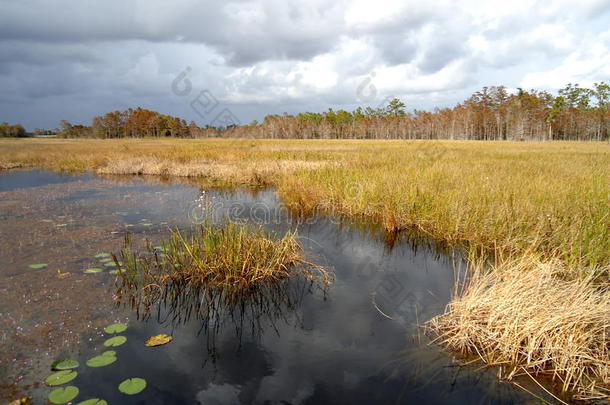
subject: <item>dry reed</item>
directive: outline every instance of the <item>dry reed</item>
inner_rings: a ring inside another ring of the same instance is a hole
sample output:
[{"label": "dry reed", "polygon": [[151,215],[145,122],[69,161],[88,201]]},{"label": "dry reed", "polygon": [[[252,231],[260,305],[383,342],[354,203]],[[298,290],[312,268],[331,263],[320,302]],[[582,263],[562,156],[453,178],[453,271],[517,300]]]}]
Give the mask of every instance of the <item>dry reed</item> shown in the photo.
[{"label": "dry reed", "polygon": [[481,264],[471,272],[463,288],[449,304],[445,313],[432,319],[427,326],[435,341],[467,357],[474,356],[490,366],[498,366],[502,378],[510,380],[523,375],[551,381],[560,395],[571,400],[610,399],[610,287],[606,284],[596,284],[595,279],[603,270],[592,271],[587,274],[575,277],[575,271],[567,269],[560,261],[542,262],[530,256],[514,261],[508,261],[486,272]]}]

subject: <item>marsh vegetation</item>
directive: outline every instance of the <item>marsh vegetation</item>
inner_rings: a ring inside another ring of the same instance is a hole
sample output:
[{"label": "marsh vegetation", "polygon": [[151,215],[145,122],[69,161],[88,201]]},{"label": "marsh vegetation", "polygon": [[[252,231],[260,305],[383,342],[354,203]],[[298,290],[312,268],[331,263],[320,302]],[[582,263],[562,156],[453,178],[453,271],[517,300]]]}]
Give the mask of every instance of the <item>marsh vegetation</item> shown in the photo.
[{"label": "marsh vegetation", "polygon": [[[513,379],[519,375],[552,380],[564,398],[599,398],[608,397],[608,325],[602,321],[610,318],[610,305],[607,294],[610,260],[610,218],[608,211],[610,148],[607,143],[554,142],[543,143],[439,141],[317,141],[229,139],[184,140],[0,140],[0,166],[40,167],[69,172],[93,171],[102,174],[138,174],[189,177],[204,185],[257,188],[275,186],[286,205],[301,213],[323,213],[371,222],[387,234],[416,233],[430,237],[449,248],[456,248],[468,258],[473,269],[466,285],[459,288],[446,313],[431,323],[432,338],[465,355],[473,355],[485,363],[502,367],[504,378]],[[279,264],[300,262],[288,235],[283,242],[280,256],[261,239],[239,236],[244,231],[234,227],[228,240],[218,229],[208,236],[204,231],[193,235],[173,234],[164,250],[148,250],[145,260],[132,252],[120,260],[144,275],[137,287],[148,285],[155,303],[166,295],[165,285],[186,285],[184,280],[242,286],[259,279],[273,280],[269,268],[286,270]],[[199,266],[186,247],[194,246],[202,252],[206,250],[206,238],[223,247]],[[200,269],[223,267],[227,263],[227,277]],[[252,264],[257,271],[240,273],[237,262]],[[248,249],[272,267],[261,266]]]},{"label": "marsh vegetation", "polygon": [[[154,247],[148,242],[145,249],[137,250],[129,234],[120,255],[119,274],[117,281],[117,294],[120,303],[128,303],[145,318],[161,304],[182,321],[188,320],[191,316],[205,320],[221,318],[224,313],[230,313],[252,301],[256,302],[282,290],[290,278],[302,277],[310,282],[310,287],[325,289],[332,280],[331,274],[321,266],[306,261],[295,232],[290,231],[281,237],[270,235],[261,228],[250,226],[229,221],[220,226],[207,222],[187,233],[177,230],[171,231],[170,237]],[[258,302],[259,306],[268,307]]]},{"label": "marsh vegetation", "polygon": [[472,266],[469,277],[445,313],[434,318],[427,325],[436,342],[445,345],[469,359],[481,360],[498,368],[500,377],[510,380],[520,377],[543,378],[563,400],[594,400],[607,399],[610,395],[610,335],[607,330],[610,317],[610,286],[606,283],[600,283],[597,274],[579,275],[557,260],[543,262],[533,257],[524,257],[495,266],[490,271],[482,265]]},{"label": "marsh vegetation", "polygon": [[570,142],[538,143],[438,141],[289,141],[212,139],[208,140],[0,140],[0,165],[44,168],[72,172],[92,170],[101,174],[136,174],[166,176],[193,177],[205,185],[242,186],[256,187],[275,186],[286,203],[304,212],[325,210],[351,217],[367,218],[389,231],[414,229],[452,245],[470,246],[482,253],[497,253],[497,257],[534,251],[580,267],[606,266],[610,261],[610,231],[607,205],[610,146],[605,143],[584,143]]}]

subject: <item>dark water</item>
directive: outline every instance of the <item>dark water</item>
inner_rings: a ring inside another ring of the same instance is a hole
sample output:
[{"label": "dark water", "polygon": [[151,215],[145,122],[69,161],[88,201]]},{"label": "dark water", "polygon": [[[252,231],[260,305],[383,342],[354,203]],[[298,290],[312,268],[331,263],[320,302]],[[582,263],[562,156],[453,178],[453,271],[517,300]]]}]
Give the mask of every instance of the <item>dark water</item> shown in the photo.
[{"label": "dark water", "polygon": [[[75,403],[90,398],[103,398],[111,404],[301,404],[346,403],[506,404],[530,402],[531,398],[513,386],[497,381],[493,372],[458,365],[429,341],[417,325],[442,312],[449,299],[455,275],[451,259],[427,247],[400,240],[390,248],[386,242],[369,231],[325,217],[313,217],[302,223],[283,209],[274,192],[204,192],[191,185],[163,185],[138,179],[114,180],[80,177],[69,183],[58,184],[44,171],[0,174],[0,185],[16,181],[1,178],[17,176],[30,188],[0,192],[0,284],[9,295],[17,284],[30,286],[31,303],[3,294],[4,327],[25,329],[46,322],[55,328],[49,336],[58,337],[52,347],[35,347],[44,344],[30,336],[25,344],[20,333],[8,333],[3,350],[15,351],[32,367],[23,381],[31,381],[30,392],[42,401],[51,389],[35,385],[50,373],[48,366],[56,358],[77,358],[81,363],[78,377],[69,384],[81,389]],[[281,293],[255,304],[247,303],[239,316],[210,324],[197,319],[177,320],[181,308],[170,311],[166,308],[140,321],[131,309],[113,306],[114,277],[107,272],[83,275],[82,269],[99,265],[93,256],[99,252],[117,252],[126,231],[133,232],[136,240],[148,238],[157,243],[167,232],[167,226],[189,229],[206,211],[261,225],[277,234],[296,228],[308,259],[333,271],[336,280],[325,293],[295,279]],[[109,336],[100,332],[104,325],[117,321],[127,322],[127,343],[117,348],[105,348],[102,344]],[[148,386],[142,393],[130,397],[116,390],[120,382],[131,377],[145,378]],[[87,359],[109,349],[116,350],[118,361],[101,369],[84,366]],[[167,345],[151,349],[142,344],[151,335],[168,332],[175,339]],[[56,300],[68,309],[61,313],[46,304],[46,297],[73,288]],[[46,269],[27,269],[27,263],[49,263]],[[57,269],[70,275],[64,278],[51,274]],[[63,338],[63,332],[79,339]]]}]

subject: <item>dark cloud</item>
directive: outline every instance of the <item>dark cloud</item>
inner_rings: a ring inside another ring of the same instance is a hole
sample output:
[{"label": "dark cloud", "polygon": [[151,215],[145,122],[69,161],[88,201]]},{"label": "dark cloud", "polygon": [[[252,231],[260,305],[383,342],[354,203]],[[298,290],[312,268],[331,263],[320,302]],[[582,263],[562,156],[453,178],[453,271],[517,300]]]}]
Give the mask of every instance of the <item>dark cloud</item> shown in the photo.
[{"label": "dark cloud", "polygon": [[67,63],[90,64],[101,63],[102,61],[90,47],[85,45],[59,44],[52,46],[38,42],[32,43],[24,41],[7,40],[0,42],[0,64],[5,66],[11,64],[21,64],[42,66],[46,66],[57,63]]},{"label": "dark cloud", "polygon": [[0,17],[0,38],[45,43],[71,43],[142,40],[151,42],[200,43],[214,47],[224,56],[229,64],[242,66],[270,59],[308,59],[330,49],[341,30],[341,14],[339,8],[325,7],[307,7],[283,1],[265,2],[259,5],[241,1],[210,1],[198,2],[178,1],[169,6],[152,2],[129,1],[97,3],[91,1],[73,2],[65,0],[52,2],[26,0],[22,1],[3,1]]},{"label": "dark cloud", "polygon": [[435,44],[427,49],[423,52],[422,59],[418,64],[418,66],[423,73],[434,73],[440,70],[453,61],[464,55],[466,51],[464,44],[457,41],[439,41],[439,43]]},{"label": "dark cloud", "polygon": [[[529,4],[505,3],[389,1],[262,0],[258,1],[134,0],[97,2],[87,1],[0,0],[0,120],[20,121],[28,127],[53,126],[63,117],[88,124],[92,116],[106,110],[138,105],[202,121],[189,107],[190,97],[206,89],[243,116],[238,118],[245,123],[269,113],[295,112],[303,109],[352,108],[360,104],[357,89],[368,77],[375,89],[375,99],[366,102],[373,105],[390,95],[408,99],[411,109],[451,105],[483,85],[500,84],[517,87],[525,82],[547,88],[563,80],[584,83],[607,78],[610,8],[607,0],[591,0],[575,8],[566,0]],[[187,67],[191,68],[189,79],[195,88],[189,97],[176,97],[171,90],[171,81]]]},{"label": "dark cloud", "polygon": [[418,46],[410,32],[400,32],[396,33],[391,33],[376,37],[375,42],[378,49],[380,49],[381,55],[384,61],[391,65],[398,65],[411,62],[417,54]]}]

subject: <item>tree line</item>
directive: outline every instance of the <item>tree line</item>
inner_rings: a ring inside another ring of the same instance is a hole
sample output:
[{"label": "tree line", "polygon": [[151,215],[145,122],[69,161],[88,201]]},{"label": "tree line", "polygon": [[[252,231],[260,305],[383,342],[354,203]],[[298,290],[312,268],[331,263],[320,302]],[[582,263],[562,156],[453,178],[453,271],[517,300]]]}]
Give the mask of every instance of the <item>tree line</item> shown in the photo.
[{"label": "tree line", "polygon": [[35,128],[31,133],[27,132],[23,126],[19,124],[10,125],[8,122],[0,122],[0,137],[19,137],[42,136],[53,136],[57,134],[57,129],[43,129]]},{"label": "tree line", "polygon": [[23,126],[19,124],[11,125],[6,122],[0,122],[0,137],[26,137],[27,135],[26,131]]},{"label": "tree line", "polygon": [[190,126],[186,124],[185,120],[139,107],[135,109],[130,108],[126,110],[109,112],[101,116],[97,116],[93,118],[91,126],[73,125],[64,120],[60,121],[59,137],[70,138],[88,137],[93,138],[128,138],[173,136],[174,137],[190,137],[196,124],[192,121]]},{"label": "tree line", "polygon": [[490,140],[610,140],[610,86],[602,81],[591,88],[581,87],[577,84],[569,84],[554,95],[545,91],[519,89],[510,93],[505,86],[485,87],[454,107],[423,111],[406,112],[404,102],[395,98],[379,108],[360,107],[352,111],[330,109],[325,112],[306,112],[297,114],[267,115],[261,124],[256,121],[246,125],[217,128],[208,126],[200,128],[193,120],[188,124],[183,119],[140,108],[110,112],[94,118],[91,126],[72,125],[65,121],[60,122],[59,137],[85,137],[108,138],[143,137],[231,137],[285,139],[290,138],[313,139],[437,139]]},{"label": "tree line", "polygon": [[580,87],[576,84],[569,84],[558,92],[557,97],[545,91],[519,89],[512,94],[503,86],[485,87],[454,107],[409,113],[405,109],[405,105],[400,99],[394,99],[381,108],[358,108],[351,112],[343,110],[314,113],[308,112],[295,115],[268,115],[261,124],[254,122],[249,125],[220,130],[212,129],[205,131],[208,135],[221,136],[268,138],[340,139],[346,138],[367,139],[450,139],[473,140],[610,140],[610,85],[597,82],[592,89]]}]

